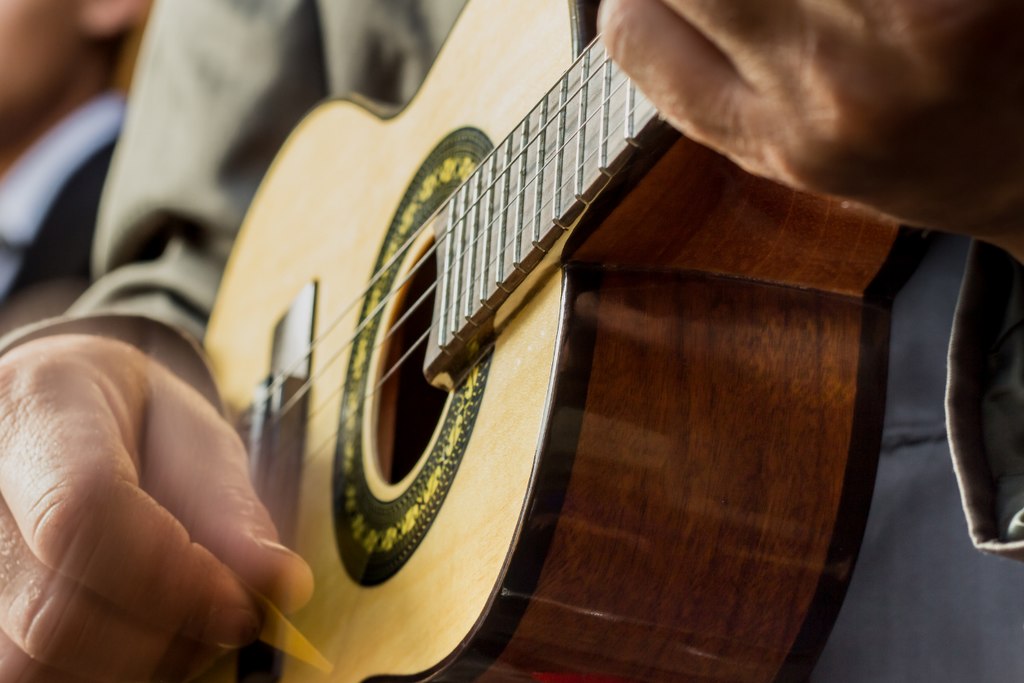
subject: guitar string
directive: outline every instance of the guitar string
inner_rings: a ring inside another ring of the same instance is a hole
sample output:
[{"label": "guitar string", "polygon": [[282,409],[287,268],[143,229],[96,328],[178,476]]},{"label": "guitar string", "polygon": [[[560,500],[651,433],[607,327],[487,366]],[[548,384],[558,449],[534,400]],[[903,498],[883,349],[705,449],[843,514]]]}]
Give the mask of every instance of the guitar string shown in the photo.
[{"label": "guitar string", "polygon": [[[329,369],[354,342],[384,304],[391,300],[398,293],[398,286],[357,327],[354,335],[345,342],[325,360],[321,362],[319,371],[305,381],[277,413],[278,420],[287,415],[310,389]],[[580,127],[568,135],[564,144],[555,151],[551,159],[546,162],[544,168],[553,162],[555,156],[571,145],[580,134],[585,134],[585,129],[598,117],[607,114],[622,120],[626,112],[620,106],[606,111],[603,106],[587,118]],[[391,327],[384,337],[375,344],[372,350],[378,350],[426,300],[435,291],[440,278],[439,276]],[[475,249],[478,242],[496,221],[504,219],[504,213],[517,199],[513,199],[486,224],[459,253],[460,257]],[[602,104],[610,103],[619,90],[630,82],[626,79],[602,99]],[[624,122],[617,122],[614,127],[609,127],[602,142],[608,142],[620,128],[624,128]],[[512,244],[524,234],[516,232],[502,246],[502,250]],[[456,293],[462,295],[478,285],[479,281],[472,281]],[[551,197],[543,202],[539,208],[544,214],[555,198],[554,192]],[[558,189],[562,191],[577,180],[574,176],[563,181]],[[600,148],[585,155],[584,160],[585,164],[600,154]],[[392,367],[381,380],[380,384],[386,381],[398,367]],[[429,256],[425,254],[412,270],[416,271]],[[498,262],[499,255],[484,264],[489,268]],[[428,336],[437,326],[432,322],[423,335]],[[535,175],[523,185],[528,185],[539,176]]]},{"label": "guitar string", "polygon": [[[354,336],[347,340],[341,347],[322,363],[319,371],[303,383],[277,413],[276,419],[280,420],[290,412],[310,389],[315,382],[321,378],[349,347],[353,344],[359,333],[357,332]],[[425,291],[410,308],[370,350],[375,351],[384,345],[398,329],[427,298],[437,288],[438,278]],[[388,370],[375,387],[365,398],[371,397],[398,368],[415,347],[423,343],[437,327],[433,322],[415,343],[413,347]],[[573,133],[561,149],[567,147],[577,135],[593,119],[592,115],[577,132]],[[479,233],[470,243],[466,245],[460,255],[466,253],[472,249],[483,233]],[[625,123],[617,124],[613,128],[609,128],[605,140],[609,140],[620,127],[624,128]],[[585,158],[585,162],[600,154],[599,150],[590,152]],[[553,203],[554,196],[544,202],[541,206],[542,211]],[[332,400],[341,389],[340,388],[325,397],[325,402]],[[569,178],[560,185],[562,189],[574,182],[576,178]],[[622,117],[626,112],[619,108],[608,111]],[[323,402],[310,412],[310,416],[318,413],[324,406]],[[462,292],[468,291],[479,283],[470,281]],[[517,233],[503,246],[507,246],[522,235]],[[488,266],[497,263],[496,258],[488,262]],[[635,112],[637,108],[634,104],[631,110]],[[369,318],[363,321],[368,322]]]},{"label": "guitar string", "polygon": [[[488,199],[500,182],[504,182],[514,165],[526,163],[529,151],[552,122],[558,121],[560,111],[568,112],[570,107],[580,105],[573,100],[596,78],[602,75],[609,64],[613,70],[609,78],[625,76],[604,54],[604,58],[594,72],[572,92],[547,124],[526,141],[522,149],[500,171],[496,169],[490,182],[453,222],[453,227],[445,231],[420,258],[415,265],[365,317],[357,326],[349,343],[353,342],[358,335],[412,278],[435,252],[442,242],[452,239],[455,225],[463,222],[474,209],[479,210],[481,202]],[[320,347],[357,304],[364,299],[373,286],[407,253],[409,248],[438,215],[440,209],[416,230],[372,276],[367,287],[344,307],[341,311],[311,343],[308,349],[283,371],[272,377],[264,391],[266,397],[263,402],[254,404],[252,410],[263,411],[274,394],[292,374],[304,366],[312,352]],[[524,180],[520,191],[492,217],[485,228],[489,229],[497,220],[502,220],[510,207],[519,200],[518,195],[525,193],[576,138],[579,132],[589,125],[594,117],[604,112],[604,107],[598,107],[599,111],[588,118],[578,129],[569,131],[566,142],[549,156],[538,171]],[[630,84],[628,78],[622,78],[621,82],[603,99],[602,104],[606,106],[623,87]],[[477,168],[483,169],[490,159],[499,153],[516,133],[512,132]],[[331,361],[344,352],[344,346],[332,354]],[[462,187],[473,180],[476,171],[453,194],[461,191]],[[505,246],[511,245],[518,235],[513,233],[512,238]],[[458,256],[463,256],[469,249],[464,249]],[[445,204],[454,204],[449,200],[445,200]],[[619,114],[617,110],[608,114]],[[489,269],[493,261],[486,264]]]},{"label": "guitar string", "polygon": [[[266,389],[267,398],[262,405],[252,407],[263,411],[272,396],[292,374],[303,367],[312,353],[345,318],[352,309],[363,300],[376,284],[407,251],[445,206],[450,203],[454,204],[451,200],[504,145],[505,141],[513,137],[526,120],[534,115],[537,109],[573,71],[583,59],[582,54],[578,61],[559,78],[558,84],[548,91],[537,106],[516,127],[514,131],[503,139],[501,144],[485,156],[477,168],[427,220],[415,230],[387,261],[371,277],[365,289],[348,303],[342,310],[310,344],[309,350],[272,378]],[[472,210],[479,208],[480,201],[495,188],[498,178],[508,173],[516,163],[521,163],[526,159],[528,150],[555,119],[555,117],[528,139],[518,154],[496,174],[485,192],[481,193],[458,217],[453,226],[464,221]],[[556,118],[567,111],[572,102],[609,63],[617,70],[612,75],[624,75],[611,60],[597,38],[587,49],[586,53],[598,46],[602,48],[604,56],[600,66],[586,80],[582,80],[572,93],[566,95],[566,101],[554,113]],[[401,282],[393,287],[391,295],[379,303],[363,322],[371,320],[390,300],[391,296],[411,280],[422,263],[438,249],[442,241],[451,237],[452,230],[447,230],[438,238]],[[525,188],[539,177],[536,173],[523,183]],[[548,161],[541,168],[540,173],[547,169]],[[362,330],[357,327],[356,336]],[[503,210],[511,206],[511,201]],[[628,77],[623,84],[629,83]]]},{"label": "guitar string", "polygon": [[[406,353],[396,362],[373,388],[371,392],[364,392],[360,399],[360,407],[364,405],[372,396],[376,394],[387,380],[412,354],[414,350],[429,339],[431,330],[429,327],[426,332],[418,338]],[[337,441],[342,430],[340,423],[333,431],[329,430],[327,437],[311,449],[307,449],[307,458],[312,459],[319,458],[323,453],[328,452],[332,446],[336,447]],[[343,391],[343,384],[338,382],[338,386],[331,390],[318,405],[308,412],[305,419],[307,431],[309,425],[316,416],[332,403],[335,398]],[[631,111],[636,111],[637,106],[633,106]],[[309,388],[304,389],[308,392]]]},{"label": "guitar string", "polygon": [[[370,390],[363,393],[358,406],[362,406],[379,391],[392,375],[397,372],[419,347],[427,341],[434,328],[433,323],[382,376]],[[302,397],[311,390],[313,383],[328,371],[325,365],[316,375],[301,386],[278,414],[278,418],[283,418],[287,411],[295,409]],[[307,413],[306,422],[310,422],[334,401],[344,388],[341,382],[338,386],[325,395],[321,401]],[[340,426],[325,441],[310,452],[311,456],[317,455],[328,445],[335,440],[340,432]],[[374,345],[373,350],[379,349],[397,327],[397,323],[381,341]],[[609,128],[607,139],[611,138],[614,133],[625,126],[624,122]],[[418,306],[437,285],[436,280],[417,301]],[[592,150],[585,158],[585,162],[601,152]],[[611,112],[622,116],[627,112],[619,108]],[[563,188],[576,180],[571,178],[562,184]],[[549,206],[554,199],[545,202],[541,208]],[[345,348],[351,345],[355,338],[348,340]],[[637,106],[633,106],[630,111],[636,111]],[[335,362],[337,355],[330,362]]]}]

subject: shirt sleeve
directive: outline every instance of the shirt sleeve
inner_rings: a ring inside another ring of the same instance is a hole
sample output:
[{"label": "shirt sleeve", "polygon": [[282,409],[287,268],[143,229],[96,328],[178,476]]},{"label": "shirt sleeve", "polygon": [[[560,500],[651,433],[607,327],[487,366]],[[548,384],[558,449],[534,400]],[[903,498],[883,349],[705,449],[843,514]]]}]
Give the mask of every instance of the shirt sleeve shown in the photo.
[{"label": "shirt sleeve", "polygon": [[1024,561],[1024,267],[1000,249],[976,242],[972,248],[958,305],[950,348],[947,396],[947,416],[954,463],[970,533],[974,543],[980,550]]},{"label": "shirt sleeve", "polygon": [[321,37],[314,0],[283,0],[255,4],[241,0],[177,0],[157,4],[147,34],[123,132],[106,185],[93,254],[95,283],[69,312],[76,317],[106,313],[144,316],[164,322],[201,340],[230,247],[262,177],[292,128],[326,94]]}]

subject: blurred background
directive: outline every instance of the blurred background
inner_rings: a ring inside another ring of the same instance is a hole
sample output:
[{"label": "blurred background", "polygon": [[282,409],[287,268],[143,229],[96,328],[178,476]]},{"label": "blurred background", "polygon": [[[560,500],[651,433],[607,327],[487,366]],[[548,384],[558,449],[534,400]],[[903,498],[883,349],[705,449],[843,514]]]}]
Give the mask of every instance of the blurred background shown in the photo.
[{"label": "blurred background", "polygon": [[101,190],[121,126],[133,68],[152,0],[0,0],[0,334],[31,321],[60,314],[88,283],[90,251]]}]

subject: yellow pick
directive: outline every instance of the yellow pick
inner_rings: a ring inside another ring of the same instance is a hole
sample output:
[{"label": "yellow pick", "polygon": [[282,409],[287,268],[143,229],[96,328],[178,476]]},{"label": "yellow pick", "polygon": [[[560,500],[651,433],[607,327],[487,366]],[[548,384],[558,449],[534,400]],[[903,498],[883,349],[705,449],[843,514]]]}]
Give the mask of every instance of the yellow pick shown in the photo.
[{"label": "yellow pick", "polygon": [[264,610],[265,616],[262,630],[259,635],[259,640],[329,675],[335,668],[282,613],[272,602],[263,596],[255,594],[256,599]]}]

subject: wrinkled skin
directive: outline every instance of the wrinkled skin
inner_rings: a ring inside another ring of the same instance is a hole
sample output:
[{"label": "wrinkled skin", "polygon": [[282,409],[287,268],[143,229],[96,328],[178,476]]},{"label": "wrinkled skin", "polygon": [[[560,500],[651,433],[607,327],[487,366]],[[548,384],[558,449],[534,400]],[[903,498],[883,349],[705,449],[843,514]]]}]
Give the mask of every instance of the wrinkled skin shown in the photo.
[{"label": "wrinkled skin", "polygon": [[262,617],[246,586],[269,596],[287,610],[303,604],[312,592],[312,575],[303,561],[279,545],[273,525],[249,484],[244,449],[236,434],[204,398],[166,369],[137,350],[118,341],[88,336],[53,336],[18,347],[0,359],[0,636],[0,682],[182,680],[200,671],[225,650],[254,640]]},{"label": "wrinkled skin", "polygon": [[600,20],[609,51],[671,123],[692,138],[718,150],[752,172],[799,188],[851,199],[910,224],[970,234],[1005,248],[1021,260],[1024,203],[1024,43],[1017,34],[1024,23],[1024,3],[1016,0],[634,0],[604,0]]}]

